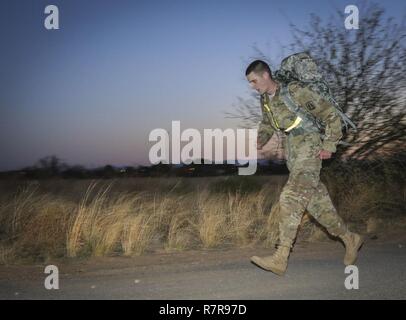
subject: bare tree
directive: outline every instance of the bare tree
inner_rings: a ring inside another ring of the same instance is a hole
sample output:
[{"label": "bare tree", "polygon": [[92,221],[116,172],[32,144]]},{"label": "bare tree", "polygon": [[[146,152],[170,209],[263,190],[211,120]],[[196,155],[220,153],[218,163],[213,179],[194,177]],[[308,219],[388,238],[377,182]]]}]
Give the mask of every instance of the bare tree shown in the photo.
[{"label": "bare tree", "polygon": [[[302,51],[308,52],[316,61],[332,90],[334,97],[348,116],[357,124],[358,132],[347,132],[345,139],[353,145],[349,147],[341,146],[338,150],[339,155],[345,154],[349,158],[365,158],[375,154],[383,155],[405,149],[406,143],[406,70],[405,15],[399,23],[393,18],[385,18],[384,9],[375,4],[368,4],[360,10],[360,24],[358,30],[347,30],[344,26],[344,21],[346,17],[343,12],[337,11],[336,15],[324,22],[317,15],[312,15],[310,25],[305,29],[291,24],[294,41],[290,46],[291,53]],[[232,116],[242,118],[245,124],[257,122],[260,111],[258,107],[244,101]]]},{"label": "bare tree", "polygon": [[47,156],[40,159],[38,161],[34,168],[36,168],[43,172],[45,175],[52,176],[56,176],[68,168],[68,165],[62,162],[57,156],[53,155],[49,156]]}]

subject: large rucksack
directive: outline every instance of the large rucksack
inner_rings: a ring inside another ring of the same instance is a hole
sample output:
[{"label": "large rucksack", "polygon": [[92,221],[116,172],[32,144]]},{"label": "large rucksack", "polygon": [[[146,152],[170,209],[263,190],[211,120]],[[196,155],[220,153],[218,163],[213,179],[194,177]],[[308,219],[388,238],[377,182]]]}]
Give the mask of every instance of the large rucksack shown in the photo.
[{"label": "large rucksack", "polygon": [[281,93],[289,109],[299,115],[307,122],[317,126],[321,130],[323,130],[324,125],[303,109],[296,105],[291,97],[287,88],[288,83],[295,81],[299,81],[303,83],[311,90],[322,96],[325,100],[329,101],[334,108],[341,119],[343,127],[348,130],[348,125],[352,127],[356,132],[356,126],[341,109],[333,97],[330,88],[322,75],[319,71],[316,63],[306,52],[300,52],[289,56],[282,60],[280,69],[276,71],[274,76],[282,85],[282,89]]}]

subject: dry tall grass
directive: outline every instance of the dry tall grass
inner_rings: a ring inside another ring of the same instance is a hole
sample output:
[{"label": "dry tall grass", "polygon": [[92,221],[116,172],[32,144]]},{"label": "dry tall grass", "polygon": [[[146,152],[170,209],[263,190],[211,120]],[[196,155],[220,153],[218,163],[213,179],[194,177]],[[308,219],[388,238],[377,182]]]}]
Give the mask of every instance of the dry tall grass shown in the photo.
[{"label": "dry tall grass", "polygon": [[[191,248],[212,248],[224,245],[242,246],[257,245],[274,246],[278,240],[279,207],[278,200],[283,184],[279,178],[272,183],[273,176],[268,178],[260,177],[256,180],[244,180],[243,190],[238,179],[188,180],[187,182],[170,179],[151,179],[143,192],[138,185],[132,192],[126,191],[121,180],[119,189],[113,184],[89,182],[80,186],[80,190],[86,190],[79,199],[61,194],[61,182],[57,181],[59,193],[51,193],[52,185],[47,185],[44,192],[41,184],[31,183],[22,188],[0,196],[0,263],[6,263],[23,259],[45,260],[57,257],[72,257],[118,255],[132,256],[141,254],[155,246],[168,250],[183,250]],[[368,216],[380,217],[388,207],[391,213],[404,213],[405,203],[405,187],[396,193],[383,183],[375,183],[357,176],[340,179],[327,175],[325,180],[340,213],[347,221],[358,221],[362,224]],[[305,216],[301,227],[309,232],[301,232],[314,238],[317,230]],[[74,190],[69,189],[70,182],[66,182],[67,193],[74,194]],[[78,182],[74,181],[74,188],[78,187]],[[254,188],[250,188],[250,182],[254,182]]]},{"label": "dry tall grass", "polygon": [[230,230],[228,220],[229,211],[227,205],[226,196],[219,194],[211,195],[206,189],[198,194],[197,204],[199,215],[199,227],[198,225],[199,234],[203,247],[210,248],[218,246],[228,239],[232,230]]},{"label": "dry tall grass", "polygon": [[86,255],[102,256],[121,251],[125,255],[138,255],[143,253],[152,239],[159,220],[156,215],[151,209],[153,208],[146,198],[145,200],[142,193],[130,195],[131,194],[121,194],[109,199],[108,196],[111,186],[101,189],[92,198],[92,195],[95,191],[96,183],[90,185],[78,207],[76,215],[74,215],[72,221],[68,230],[66,244],[68,257],[75,257],[79,254]]},{"label": "dry tall grass", "polygon": [[1,231],[2,236],[0,240],[0,255],[3,262],[8,261],[7,257],[17,257],[30,259],[34,256],[40,259],[47,259],[53,257],[61,257],[65,255],[65,246],[63,242],[68,223],[68,218],[72,215],[74,208],[74,204],[66,199],[59,198],[49,194],[38,194],[36,187],[28,185],[11,198],[9,203],[0,207]]}]

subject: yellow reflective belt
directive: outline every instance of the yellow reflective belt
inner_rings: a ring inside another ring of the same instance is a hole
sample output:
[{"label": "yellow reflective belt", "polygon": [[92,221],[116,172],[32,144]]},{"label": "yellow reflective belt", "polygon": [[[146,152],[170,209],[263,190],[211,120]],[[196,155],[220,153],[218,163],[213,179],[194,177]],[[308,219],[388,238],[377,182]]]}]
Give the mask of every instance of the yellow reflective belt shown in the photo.
[{"label": "yellow reflective belt", "polygon": [[263,104],[267,112],[268,111],[270,113],[273,123],[274,124],[276,129],[279,129],[279,126],[272,112],[267,103],[265,103]]},{"label": "yellow reflective belt", "polygon": [[285,128],[285,132],[289,132],[290,131],[296,127],[301,123],[302,120],[298,115],[295,120],[291,126],[289,126],[286,130]]}]

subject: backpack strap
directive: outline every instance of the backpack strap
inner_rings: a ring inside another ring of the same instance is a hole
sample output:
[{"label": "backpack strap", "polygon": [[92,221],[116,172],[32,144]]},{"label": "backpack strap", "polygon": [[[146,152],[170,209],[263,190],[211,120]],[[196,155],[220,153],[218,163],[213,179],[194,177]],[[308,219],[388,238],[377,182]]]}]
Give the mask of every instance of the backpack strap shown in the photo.
[{"label": "backpack strap", "polygon": [[[356,125],[352,122],[352,121],[342,110],[339,105],[336,101],[331,94],[331,93],[330,89],[328,85],[324,80],[310,81],[303,80],[302,82],[311,90],[314,91],[319,94],[325,99],[331,103],[334,107],[334,108],[341,118],[342,120],[343,125],[345,126],[346,130],[348,130],[348,126],[351,126],[356,133],[357,131]],[[328,92],[328,95],[324,95],[318,90],[316,90],[320,88],[323,88],[323,92],[324,91]]]},{"label": "backpack strap", "polygon": [[[290,111],[294,113],[303,120],[301,123],[301,127],[307,132],[318,132],[323,140],[326,136],[321,133],[321,127],[320,123],[316,120],[314,116],[310,114],[302,108],[297,105],[292,98],[289,92],[287,85],[282,85],[281,88],[280,94],[283,100]],[[353,144],[339,140],[338,144],[341,145],[351,146]],[[345,116],[348,120],[351,126],[355,126],[348,117]],[[346,115],[338,110],[338,113]]]},{"label": "backpack strap", "polygon": [[301,127],[308,132],[316,132],[321,133],[321,127],[313,115],[310,114],[302,108],[297,105],[292,98],[289,92],[287,85],[281,85],[281,89],[280,94],[288,109],[302,119]]},{"label": "backpack strap", "polygon": [[335,108],[337,112],[340,116],[344,123],[347,131],[348,129],[348,125],[350,125],[354,130],[356,132],[358,131],[356,126],[348,116],[343,112],[341,110],[338,106],[334,99],[333,101],[336,105],[336,108]]}]

